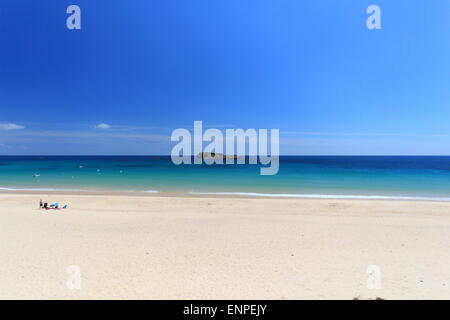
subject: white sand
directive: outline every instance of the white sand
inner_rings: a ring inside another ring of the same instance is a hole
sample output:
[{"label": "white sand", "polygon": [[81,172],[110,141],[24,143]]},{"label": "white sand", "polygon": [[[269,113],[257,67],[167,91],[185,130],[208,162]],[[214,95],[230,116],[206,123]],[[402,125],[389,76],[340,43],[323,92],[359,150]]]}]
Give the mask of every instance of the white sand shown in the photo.
[{"label": "white sand", "polygon": [[[381,297],[387,299],[450,299],[450,203],[433,202],[281,199],[249,199],[137,196],[49,195],[0,194],[0,299],[77,299],[81,298],[122,299],[342,299]],[[377,265],[381,271],[381,289],[368,289],[366,283],[369,276],[366,272],[369,265]],[[69,274],[65,272],[70,265],[79,266],[81,273],[81,289],[69,289],[66,284]],[[70,204],[69,210],[45,211],[36,209],[40,198],[50,202],[57,201]]]}]

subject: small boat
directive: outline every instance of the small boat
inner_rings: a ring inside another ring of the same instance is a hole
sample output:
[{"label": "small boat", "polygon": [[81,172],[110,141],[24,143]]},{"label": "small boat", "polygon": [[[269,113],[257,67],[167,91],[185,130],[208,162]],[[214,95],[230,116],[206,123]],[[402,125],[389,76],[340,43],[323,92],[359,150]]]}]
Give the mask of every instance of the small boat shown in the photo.
[{"label": "small boat", "polygon": [[42,175],[38,174],[33,174],[33,177],[40,177]]}]

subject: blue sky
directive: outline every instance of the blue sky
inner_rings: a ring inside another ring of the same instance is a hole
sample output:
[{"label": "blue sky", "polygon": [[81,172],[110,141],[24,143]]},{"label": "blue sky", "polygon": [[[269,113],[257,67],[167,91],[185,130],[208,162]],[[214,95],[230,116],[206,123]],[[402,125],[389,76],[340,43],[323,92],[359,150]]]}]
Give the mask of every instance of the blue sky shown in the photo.
[{"label": "blue sky", "polygon": [[[3,0],[0,7],[0,155],[55,154],[168,154],[173,144],[169,140],[172,130],[179,127],[191,128],[194,120],[202,120],[205,126],[223,128],[280,128],[282,154],[362,154],[450,154],[450,2],[446,0],[389,0],[309,0],[163,0],[106,1],[102,0]],[[66,29],[66,7],[71,4],[79,5],[82,12],[82,30]],[[375,3],[381,7],[381,30],[368,30],[366,7]]]}]

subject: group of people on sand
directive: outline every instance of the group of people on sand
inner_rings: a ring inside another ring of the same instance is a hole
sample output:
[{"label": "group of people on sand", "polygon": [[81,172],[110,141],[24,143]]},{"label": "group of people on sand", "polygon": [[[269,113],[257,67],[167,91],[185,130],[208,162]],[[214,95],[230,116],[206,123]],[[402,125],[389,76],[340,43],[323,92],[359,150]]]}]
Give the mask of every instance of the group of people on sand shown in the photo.
[{"label": "group of people on sand", "polygon": [[62,206],[64,207],[59,207],[59,203],[54,203],[49,205],[47,202],[43,202],[41,199],[39,205],[40,209],[51,210],[51,209],[55,210],[66,209],[67,207],[67,205]]}]

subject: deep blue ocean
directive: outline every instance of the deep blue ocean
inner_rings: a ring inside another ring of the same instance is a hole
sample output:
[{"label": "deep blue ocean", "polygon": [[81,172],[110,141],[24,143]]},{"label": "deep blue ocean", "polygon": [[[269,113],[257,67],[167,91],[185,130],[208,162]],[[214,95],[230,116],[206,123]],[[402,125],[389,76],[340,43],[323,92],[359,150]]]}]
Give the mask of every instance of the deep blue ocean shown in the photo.
[{"label": "deep blue ocean", "polygon": [[404,198],[442,198],[450,201],[450,157],[338,156],[280,156],[280,166],[278,174],[273,176],[260,176],[260,165],[174,165],[169,156],[0,156],[0,190],[60,190],[160,192],[205,193],[229,193],[255,195],[297,197]]}]

